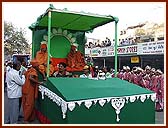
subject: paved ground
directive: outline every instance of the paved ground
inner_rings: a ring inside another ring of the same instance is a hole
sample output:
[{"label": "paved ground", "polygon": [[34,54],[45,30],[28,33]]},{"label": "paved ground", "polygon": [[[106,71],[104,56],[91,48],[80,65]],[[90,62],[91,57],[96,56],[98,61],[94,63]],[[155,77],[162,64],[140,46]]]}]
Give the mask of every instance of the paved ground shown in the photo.
[{"label": "paved ground", "polygon": [[[163,124],[164,122],[164,112],[156,112],[155,115],[155,123],[158,124]],[[8,105],[8,101],[6,91],[4,94],[4,121],[6,117],[6,116],[8,113],[7,107],[6,106]],[[23,118],[19,118],[18,124],[23,124]],[[41,123],[37,120],[34,121],[29,124],[39,124]]]},{"label": "paved ground", "polygon": [[164,112],[156,112],[155,115],[155,123],[158,124],[164,124]]}]

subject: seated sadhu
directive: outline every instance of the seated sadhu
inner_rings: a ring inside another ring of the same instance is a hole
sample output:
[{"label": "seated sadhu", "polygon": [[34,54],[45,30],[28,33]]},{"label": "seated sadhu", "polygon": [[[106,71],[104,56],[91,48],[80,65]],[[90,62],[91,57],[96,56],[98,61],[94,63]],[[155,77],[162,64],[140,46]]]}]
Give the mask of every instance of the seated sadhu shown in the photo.
[{"label": "seated sadhu", "polygon": [[79,69],[83,70],[83,68],[86,64],[85,65],[84,57],[80,51],[77,51],[78,44],[74,43],[76,44],[71,45],[71,49],[69,53],[68,52],[67,61],[67,66],[71,68]]},{"label": "seated sadhu", "polygon": [[[42,74],[45,81],[46,80],[47,66],[48,53],[47,50],[47,45],[45,41],[43,41],[40,46],[40,51],[37,51],[35,59],[38,61],[39,65],[39,70]],[[50,68],[50,73],[51,76],[51,72],[52,73],[55,71],[51,71],[51,70],[55,70],[53,69],[55,68]],[[50,66],[51,67],[51,63]]]}]

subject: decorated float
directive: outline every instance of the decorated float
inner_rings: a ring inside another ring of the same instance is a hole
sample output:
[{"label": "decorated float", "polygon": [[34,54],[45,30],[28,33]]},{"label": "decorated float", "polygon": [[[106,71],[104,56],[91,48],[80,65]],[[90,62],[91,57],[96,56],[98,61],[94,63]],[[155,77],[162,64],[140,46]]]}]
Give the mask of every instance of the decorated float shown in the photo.
[{"label": "decorated float", "polygon": [[[49,76],[49,69],[48,67],[47,76],[47,80],[44,85],[39,85],[39,95],[38,99],[36,103],[36,112],[37,116],[41,123],[64,124],[151,124],[155,123],[155,102],[156,96],[154,92],[145,89],[135,85],[126,81],[121,80],[117,78],[113,78],[104,80],[98,80],[78,78],[58,78]],[[55,67],[55,70],[57,70],[57,65],[61,62],[65,62],[67,65],[67,56],[70,50],[72,44],[78,44],[78,49],[84,56],[85,36],[85,32],[91,31],[95,28],[106,24],[111,22],[115,22],[115,49],[117,49],[117,28],[118,18],[113,16],[107,16],[95,14],[80,12],[73,12],[66,10],[68,9],[60,10],[56,9],[52,6],[50,6],[45,13],[38,17],[37,21],[29,27],[32,31],[33,34],[32,39],[32,58],[34,58],[36,53],[40,48],[41,41],[47,41],[48,59],[47,66],[49,66],[49,61],[51,60]],[[67,67],[67,71],[74,73],[78,72],[79,73],[83,72],[81,68],[75,68]],[[115,61],[115,75],[116,77],[117,65],[117,61]],[[115,51],[115,60],[117,60],[117,51]]]}]

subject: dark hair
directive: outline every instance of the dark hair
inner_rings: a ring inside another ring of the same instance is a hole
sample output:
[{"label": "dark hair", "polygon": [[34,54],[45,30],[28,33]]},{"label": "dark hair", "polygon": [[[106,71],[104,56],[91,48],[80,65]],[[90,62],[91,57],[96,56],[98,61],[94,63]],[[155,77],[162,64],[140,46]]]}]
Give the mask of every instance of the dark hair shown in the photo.
[{"label": "dark hair", "polygon": [[13,64],[13,69],[17,70],[17,66],[18,68],[21,64],[21,62],[19,61],[15,62]]},{"label": "dark hair", "polygon": [[64,62],[60,62],[59,65],[63,65],[64,68],[66,68],[66,64]]}]

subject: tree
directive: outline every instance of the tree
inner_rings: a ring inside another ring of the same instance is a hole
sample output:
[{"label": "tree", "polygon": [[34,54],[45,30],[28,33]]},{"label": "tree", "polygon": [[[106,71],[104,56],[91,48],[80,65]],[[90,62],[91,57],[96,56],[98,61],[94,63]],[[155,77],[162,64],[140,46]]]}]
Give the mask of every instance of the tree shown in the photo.
[{"label": "tree", "polygon": [[26,41],[25,34],[26,34],[25,30],[21,28],[19,29],[15,27],[12,23],[8,22],[5,21],[4,24],[4,54],[7,55],[12,55],[14,51],[17,51],[17,53],[26,53],[27,49],[31,48],[30,47],[27,40]]}]

